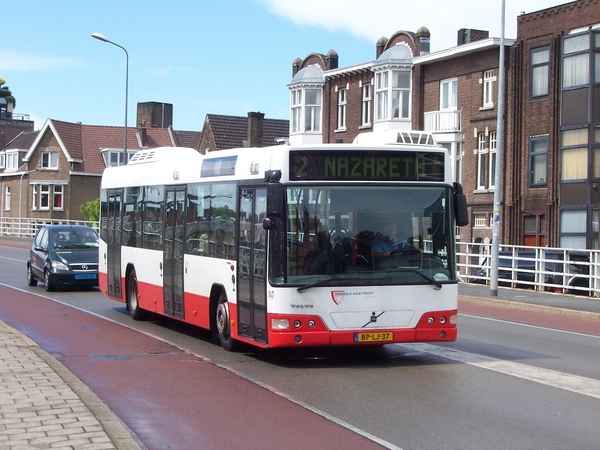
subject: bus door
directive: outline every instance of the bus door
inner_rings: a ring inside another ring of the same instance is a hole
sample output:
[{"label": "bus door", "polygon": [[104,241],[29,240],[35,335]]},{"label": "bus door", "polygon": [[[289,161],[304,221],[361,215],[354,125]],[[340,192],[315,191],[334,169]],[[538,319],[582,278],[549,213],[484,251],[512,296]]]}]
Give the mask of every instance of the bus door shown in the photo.
[{"label": "bus door", "polygon": [[166,198],[164,215],[165,219],[164,237],[163,268],[164,310],[165,314],[171,315],[182,319],[184,318],[183,299],[184,286],[183,285],[184,234],[185,206],[185,186],[175,186],[173,187],[167,187],[165,191]]},{"label": "bus door", "polygon": [[121,234],[122,221],[123,199],[124,189],[111,189],[106,193],[108,194],[107,215],[108,221],[107,252],[107,280],[108,296],[115,298],[121,298],[121,259],[122,233]]},{"label": "bus door", "polygon": [[238,275],[237,294],[238,316],[238,330],[239,334],[264,342],[268,342],[267,323],[266,282],[266,253],[267,233],[262,226],[262,220],[265,216],[266,210],[266,188],[248,188],[244,187],[239,189],[239,199],[238,244]]}]

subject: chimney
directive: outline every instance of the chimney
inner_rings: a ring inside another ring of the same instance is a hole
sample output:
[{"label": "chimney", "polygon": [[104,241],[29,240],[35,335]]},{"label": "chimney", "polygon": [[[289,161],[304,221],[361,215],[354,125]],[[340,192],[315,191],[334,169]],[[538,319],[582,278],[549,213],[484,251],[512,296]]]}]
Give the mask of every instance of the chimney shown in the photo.
[{"label": "chimney", "polygon": [[147,129],[144,127],[140,127],[139,129],[140,143],[142,148],[146,148],[148,147],[147,142]]},{"label": "chimney", "polygon": [[430,33],[427,28],[423,26],[418,30],[416,34],[417,52],[418,55],[425,55],[430,53]]},{"label": "chimney", "polygon": [[376,46],[376,58],[374,59],[378,59],[385,50],[385,48],[388,42],[388,40],[386,37],[382,37],[377,41]]},{"label": "chimney", "polygon": [[298,58],[297,58],[293,61],[292,68],[292,78],[297,74],[301,67],[303,62],[302,59]]},{"label": "chimney", "polygon": [[325,62],[326,70],[330,70],[339,68],[338,67],[338,62],[339,56],[335,50],[331,49],[327,54],[325,58]]},{"label": "chimney", "polygon": [[264,113],[256,112],[248,112],[248,142],[247,147],[262,147],[263,141],[263,129]]},{"label": "chimney", "polygon": [[489,31],[482,30],[468,29],[459,29],[457,36],[457,45],[461,45],[466,44],[480,40],[489,38]]},{"label": "chimney", "polygon": [[173,106],[172,104],[157,102],[146,102],[137,104],[137,124],[144,123],[146,127],[155,128],[167,128],[173,125]]}]

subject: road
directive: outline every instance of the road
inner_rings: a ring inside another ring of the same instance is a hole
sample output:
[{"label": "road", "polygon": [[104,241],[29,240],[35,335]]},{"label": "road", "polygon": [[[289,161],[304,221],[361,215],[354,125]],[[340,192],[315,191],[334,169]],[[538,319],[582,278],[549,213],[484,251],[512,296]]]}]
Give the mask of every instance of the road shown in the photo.
[{"label": "road", "polygon": [[[141,323],[132,321],[121,304],[106,299],[97,291],[46,293],[41,287],[29,288],[25,280],[25,249],[0,246],[0,318],[32,338],[90,386],[149,448],[197,448],[201,438],[205,449],[231,445],[253,449],[260,442],[262,448],[370,448],[413,449],[595,449],[600,441],[600,322],[509,308],[461,304],[458,342],[444,345],[412,344],[390,345],[375,349],[345,349],[265,352],[248,348],[232,354],[211,343],[207,333],[164,318]],[[140,372],[161,376],[133,379],[127,365],[137,360]],[[107,384],[98,372],[101,367],[113,374]],[[192,405],[210,406],[212,413]],[[47,317],[36,315],[37,310],[47,311]],[[67,332],[74,338],[65,340]]]}]

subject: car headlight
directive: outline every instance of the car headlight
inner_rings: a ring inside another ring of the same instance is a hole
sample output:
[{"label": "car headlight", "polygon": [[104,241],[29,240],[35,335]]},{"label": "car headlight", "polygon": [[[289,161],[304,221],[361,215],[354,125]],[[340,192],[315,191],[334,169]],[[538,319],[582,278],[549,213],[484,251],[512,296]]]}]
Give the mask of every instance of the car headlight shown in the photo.
[{"label": "car headlight", "polygon": [[53,270],[69,270],[69,267],[63,263],[59,261],[54,261],[53,260],[52,265]]}]

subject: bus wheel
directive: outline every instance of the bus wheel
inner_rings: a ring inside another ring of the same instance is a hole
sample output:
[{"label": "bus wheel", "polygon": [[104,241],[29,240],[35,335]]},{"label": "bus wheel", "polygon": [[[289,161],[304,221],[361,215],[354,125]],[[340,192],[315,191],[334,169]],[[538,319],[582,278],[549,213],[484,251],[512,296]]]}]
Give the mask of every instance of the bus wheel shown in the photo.
[{"label": "bus wheel", "polygon": [[228,351],[233,351],[235,342],[231,335],[230,318],[227,298],[222,291],[219,296],[216,312],[216,327],[220,343],[223,348]]},{"label": "bus wheel", "polygon": [[129,278],[127,286],[127,308],[129,311],[132,318],[137,321],[144,320],[148,317],[148,312],[140,308],[138,300],[139,298],[137,286],[137,279],[135,271],[132,271]]}]

